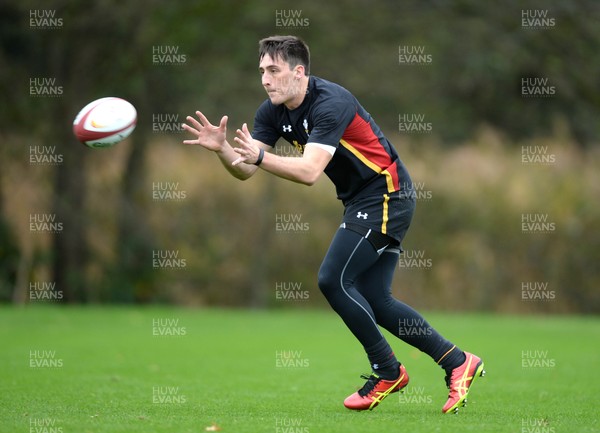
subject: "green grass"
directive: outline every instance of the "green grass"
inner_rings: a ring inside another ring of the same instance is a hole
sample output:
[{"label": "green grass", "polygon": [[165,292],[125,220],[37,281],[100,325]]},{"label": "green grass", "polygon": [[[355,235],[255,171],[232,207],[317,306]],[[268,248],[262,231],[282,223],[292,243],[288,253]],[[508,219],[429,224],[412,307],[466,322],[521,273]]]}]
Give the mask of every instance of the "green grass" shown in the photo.
[{"label": "green grass", "polygon": [[[447,395],[442,372],[427,356],[392,338],[395,353],[407,367],[411,380],[402,401],[395,393],[372,412],[350,412],[341,405],[344,398],[365,382],[357,376],[369,370],[361,348],[336,316],[326,311],[300,311],[196,310],[169,308],[47,307],[0,308],[0,432],[94,433],[109,432],[202,432],[215,422],[223,432],[321,433],[396,432],[598,432],[599,351],[600,321],[595,318],[543,316],[522,317],[475,314],[427,314],[427,318],[440,332],[460,346],[481,355],[486,363],[487,375],[474,385],[468,404],[457,416],[440,414]],[[185,335],[153,336],[153,320],[178,320],[173,329]],[[293,352],[295,367],[277,366],[276,355]],[[535,367],[522,368],[523,352],[533,354]],[[44,355],[39,362],[57,366],[32,367],[32,352]],[[53,422],[53,427],[40,428],[39,422]]]}]

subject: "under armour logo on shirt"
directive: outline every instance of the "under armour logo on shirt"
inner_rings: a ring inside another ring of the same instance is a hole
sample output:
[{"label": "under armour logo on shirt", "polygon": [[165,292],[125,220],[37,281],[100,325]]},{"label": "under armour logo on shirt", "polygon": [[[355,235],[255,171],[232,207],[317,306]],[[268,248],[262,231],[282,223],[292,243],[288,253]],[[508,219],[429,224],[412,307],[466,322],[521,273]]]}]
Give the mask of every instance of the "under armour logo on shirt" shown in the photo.
[{"label": "under armour logo on shirt", "polygon": [[292,130],[292,129],[291,125],[283,125],[283,132],[291,132]]},{"label": "under armour logo on shirt", "polygon": [[365,220],[367,219],[368,215],[368,213],[366,213],[358,212],[356,216],[357,218],[361,218]]}]

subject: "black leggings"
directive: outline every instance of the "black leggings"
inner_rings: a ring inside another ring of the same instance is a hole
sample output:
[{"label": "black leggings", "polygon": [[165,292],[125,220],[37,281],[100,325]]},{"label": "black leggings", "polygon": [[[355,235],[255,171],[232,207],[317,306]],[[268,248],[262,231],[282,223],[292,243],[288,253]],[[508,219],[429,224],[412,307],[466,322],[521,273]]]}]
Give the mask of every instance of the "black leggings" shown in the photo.
[{"label": "black leggings", "polygon": [[374,246],[360,234],[345,228],[340,228],[335,235],[319,271],[318,280],[319,287],[329,303],[364,347],[371,347],[385,339],[378,326],[382,327],[405,342],[429,355],[437,362],[453,345],[431,327],[420,314],[409,306],[393,298],[391,294],[391,285],[395,269],[397,265],[400,251],[397,246],[391,246],[378,253]]}]

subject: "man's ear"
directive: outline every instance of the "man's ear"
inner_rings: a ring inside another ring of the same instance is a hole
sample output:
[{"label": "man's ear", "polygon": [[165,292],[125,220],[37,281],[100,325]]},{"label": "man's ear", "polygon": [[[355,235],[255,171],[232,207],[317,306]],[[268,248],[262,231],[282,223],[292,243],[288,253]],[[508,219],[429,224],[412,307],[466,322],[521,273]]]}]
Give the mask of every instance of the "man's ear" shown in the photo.
[{"label": "man's ear", "polygon": [[305,74],[305,68],[303,65],[299,64],[294,68],[294,77],[298,79],[302,78]]}]

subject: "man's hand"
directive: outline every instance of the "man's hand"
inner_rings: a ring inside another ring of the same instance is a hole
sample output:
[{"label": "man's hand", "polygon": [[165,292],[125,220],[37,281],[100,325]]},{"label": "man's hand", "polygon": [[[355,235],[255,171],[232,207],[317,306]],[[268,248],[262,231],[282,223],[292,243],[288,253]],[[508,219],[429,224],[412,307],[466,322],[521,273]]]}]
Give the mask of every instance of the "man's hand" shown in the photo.
[{"label": "man's hand", "polygon": [[256,145],[249,131],[246,123],[243,123],[241,131],[240,129],[236,130],[236,137],[234,137],[234,141],[240,146],[234,149],[235,152],[241,156],[231,163],[233,166],[237,165],[243,162],[249,164],[253,164],[257,161],[260,151],[260,147]]},{"label": "man's hand", "polygon": [[[219,126],[212,125],[204,115],[200,111],[196,111],[197,119],[190,116],[186,117],[187,124],[181,125],[185,130],[193,134],[197,138],[193,139],[183,140],[183,144],[194,145],[198,145],[214,152],[220,161],[230,174],[238,179],[243,180],[247,179],[252,176],[258,167],[251,164],[239,164],[246,159],[243,159],[228,142],[226,138],[226,128],[228,117],[224,115],[220,122]],[[245,133],[249,142],[254,146],[266,147],[266,145],[252,139],[246,125],[244,124]],[[252,162],[256,162],[255,158]]]},{"label": "man's hand", "polygon": [[199,111],[195,111],[199,121],[188,115],[186,119],[189,125],[184,123],[182,127],[189,132],[196,136],[196,139],[184,140],[183,144],[199,145],[209,150],[218,152],[224,149],[226,141],[226,127],[228,118],[227,116],[223,116],[220,122],[219,126],[212,125],[204,115]]}]

